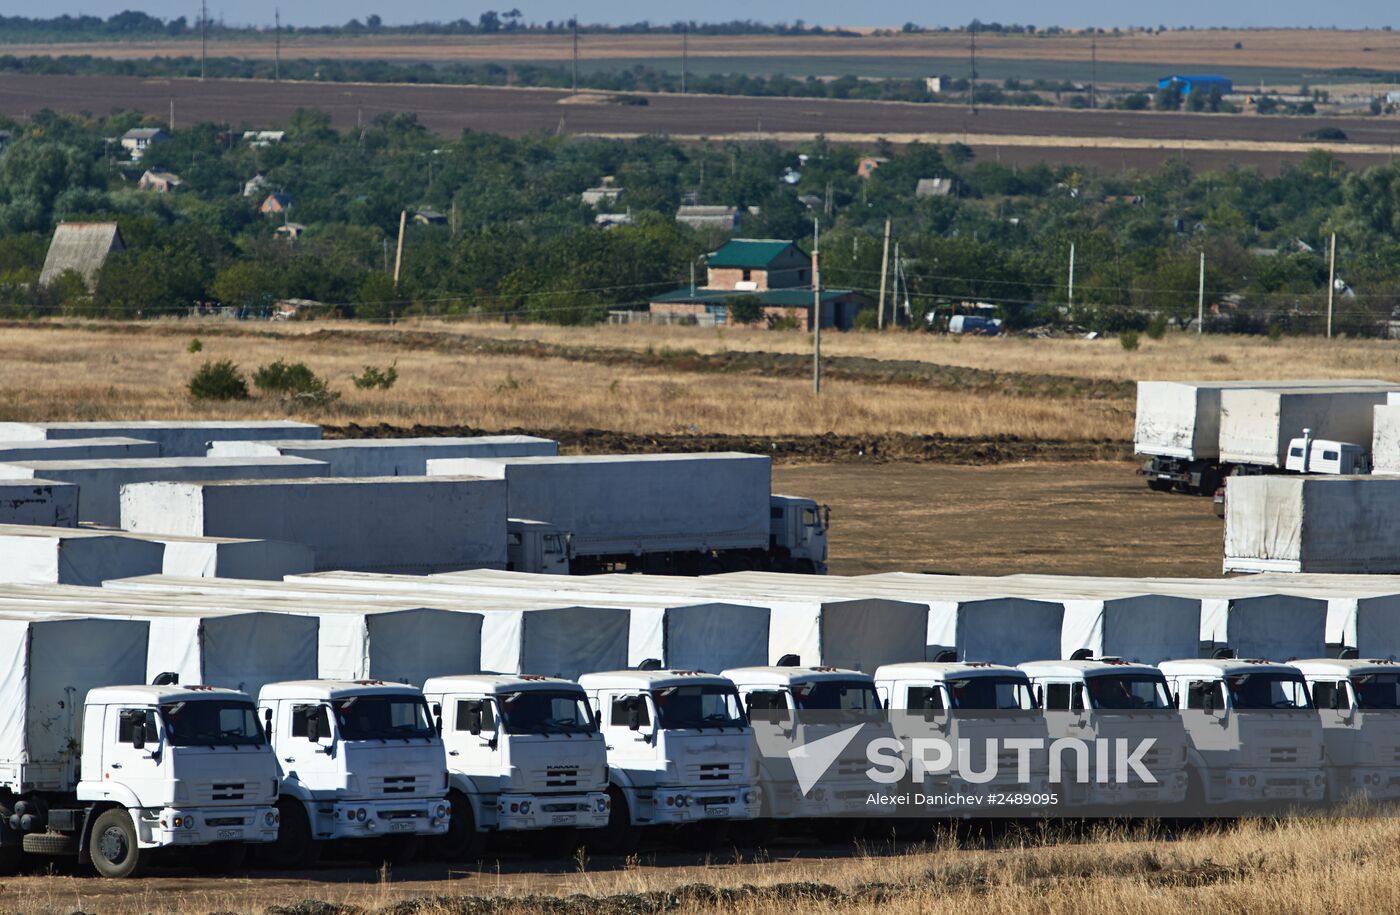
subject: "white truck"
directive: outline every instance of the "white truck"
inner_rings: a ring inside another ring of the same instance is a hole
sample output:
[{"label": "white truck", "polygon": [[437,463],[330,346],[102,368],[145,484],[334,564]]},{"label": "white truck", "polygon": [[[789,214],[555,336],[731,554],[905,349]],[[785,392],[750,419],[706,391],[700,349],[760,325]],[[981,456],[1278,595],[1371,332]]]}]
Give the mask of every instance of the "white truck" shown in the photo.
[{"label": "white truck", "polygon": [[[883,714],[873,677],[860,671],[830,667],[778,666],[727,669],[720,675],[734,683],[748,713],[758,749],[758,785],[763,817],[774,821],[803,820],[802,828],[830,840],[861,832],[871,818],[890,814],[892,808],[868,803],[875,785],[869,778],[868,740],[895,736]],[[789,749],[801,748],[860,726],[861,732],[852,736],[815,783],[803,790]],[[769,823],[770,828],[782,829],[782,823]]]},{"label": "white truck", "polygon": [[578,682],[588,695],[607,745],[611,817],[605,843],[617,849],[634,848],[644,828],[679,827],[678,837],[687,844],[711,848],[725,841],[732,821],[752,819],[760,814],[753,735],[734,684],[722,677],[689,670],[626,670],[583,675]]},{"label": "white truck", "polygon": [[[1156,667],[1109,658],[1034,661],[1019,665],[1033,683],[1038,704],[1045,710],[1049,740],[1067,738],[1085,741],[1126,741],[1129,752],[1143,741],[1152,740],[1150,747],[1137,758],[1153,780],[1142,779],[1135,771],[1121,766],[1116,772],[1101,771],[1098,755],[1089,760],[1091,778],[1081,779],[1071,766],[1072,756],[1066,753],[1059,782],[1050,786],[1070,805],[1127,811],[1131,805],[1143,805],[1154,812],[1183,801],[1187,792],[1187,740],[1181,717],[1174,707],[1166,678]],[[1119,744],[1104,744],[1114,751],[1105,758],[1114,766]]]},{"label": "white truck", "polygon": [[1400,572],[1400,519],[1395,510],[1400,504],[1400,476],[1330,477],[1298,476],[1290,477],[1232,477],[1226,488],[1224,557],[1223,568],[1227,572],[1390,573]]},{"label": "white truck", "polygon": [[1195,659],[1164,662],[1159,665],[1173,692],[1189,738],[1188,798],[1194,806],[1229,807],[1272,801],[1313,802],[1322,800],[1327,789],[1322,721],[1316,716],[1302,672],[1295,666],[1263,660],[1235,659]]},{"label": "white truck", "polygon": [[736,453],[601,455],[478,459],[429,459],[428,475],[465,475],[506,480],[512,530],[508,561],[514,571],[563,572],[562,550],[569,574],[589,574],[605,571],[637,571],[686,575],[742,569],[768,569],[823,574],[826,570],[829,511],[812,500],[771,494],[771,461],[767,456]]},{"label": "white truck", "polygon": [[212,870],[238,867],[250,843],[271,843],[278,833],[276,764],[251,700],[241,692],[201,686],[144,686],[148,624],[129,620],[16,615],[0,618],[0,707],[7,709],[0,724],[0,873],[13,873],[28,855],[87,860],[103,877],[137,876],[157,854],[177,850]]},{"label": "white truck", "polygon": [[1301,670],[1321,719],[1326,758],[1329,799],[1340,803],[1357,796],[1382,801],[1400,798],[1400,666],[1391,660],[1326,658],[1295,661],[1292,665]]},{"label": "white truck", "polygon": [[452,861],[473,861],[481,854],[489,837],[528,836],[538,842],[543,831],[554,831],[551,844],[572,838],[578,829],[600,829],[609,823],[608,764],[605,744],[582,688],[575,682],[546,676],[481,674],[435,677],[426,680],[423,690],[439,723],[447,753],[451,822],[447,834],[438,842],[441,855]]},{"label": "white truck", "polygon": [[412,859],[422,838],[445,835],[451,812],[447,799],[448,779],[443,745],[420,689],[378,681],[303,680],[266,683],[259,693],[259,706],[278,761],[281,788],[278,803],[281,825],[276,842],[264,850],[269,861],[283,867],[304,867],[316,863],[327,842],[375,840],[384,859],[402,863]]},{"label": "white truck", "polygon": [[[1047,729],[1026,672],[1014,667],[980,662],[918,662],[881,666],[874,675],[879,696],[889,712],[895,735],[911,751],[914,739],[936,737],[957,748],[967,747],[967,758],[953,759],[918,778],[911,752],[906,759],[912,786],[926,795],[1026,795],[1025,806],[1032,806],[1030,798],[1048,793],[1047,756],[1044,750],[1028,754],[1023,774],[1020,755],[1006,740],[1037,740],[1046,745]],[[924,803],[911,808],[922,813],[961,816],[975,807]],[[988,740],[1000,741],[996,754],[988,759]],[[1008,808],[998,806],[997,811],[1004,816]],[[1036,806],[1047,807],[1048,799]]]}]

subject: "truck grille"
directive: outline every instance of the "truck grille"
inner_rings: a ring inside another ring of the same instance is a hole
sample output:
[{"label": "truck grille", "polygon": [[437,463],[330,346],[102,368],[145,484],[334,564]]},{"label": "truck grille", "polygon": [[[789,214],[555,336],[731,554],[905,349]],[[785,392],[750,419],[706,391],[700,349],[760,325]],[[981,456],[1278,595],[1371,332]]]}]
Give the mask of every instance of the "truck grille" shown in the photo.
[{"label": "truck grille", "polygon": [[741,776],[743,767],[736,763],[703,763],[686,766],[686,775],[690,778],[701,782],[714,781],[728,781],[733,780]]},{"label": "truck grille", "polygon": [[412,794],[417,790],[418,780],[417,776],[402,775],[398,776],[370,777],[369,782],[370,790],[386,794]]},{"label": "truck grille", "polygon": [[543,812],[550,813],[579,812],[588,812],[588,804],[580,802],[550,802],[541,804],[540,808]]},{"label": "truck grille", "polygon": [[386,820],[399,820],[420,819],[424,817],[425,813],[420,810],[383,810],[378,813],[378,818]]},{"label": "truck grille", "polygon": [[196,801],[202,802],[221,801],[243,801],[248,787],[246,783],[240,782],[238,783],[199,783],[195,785],[194,792]]},{"label": "truck grille", "polygon": [[246,825],[246,819],[240,816],[238,817],[208,817],[204,819],[207,826],[214,827],[240,826]]},{"label": "truck grille", "polygon": [[569,788],[576,787],[579,783],[579,767],[575,766],[568,767],[548,767],[538,774],[546,788]]},{"label": "truck grille", "polygon": [[1296,763],[1298,760],[1298,752],[1296,748],[1288,747],[1274,747],[1269,749],[1269,762],[1272,764],[1283,764]]}]

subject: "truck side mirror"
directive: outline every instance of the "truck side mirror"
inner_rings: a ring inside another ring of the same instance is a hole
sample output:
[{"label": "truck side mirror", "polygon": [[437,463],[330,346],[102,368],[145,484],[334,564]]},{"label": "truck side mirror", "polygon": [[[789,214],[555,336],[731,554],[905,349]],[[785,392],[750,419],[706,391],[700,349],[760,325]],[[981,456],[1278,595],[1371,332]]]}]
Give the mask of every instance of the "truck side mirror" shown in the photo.
[{"label": "truck side mirror", "polygon": [[482,712],[479,705],[468,710],[467,717],[468,730],[474,736],[479,736],[482,732]]},{"label": "truck side mirror", "polygon": [[134,749],[139,750],[144,749],[145,745],[145,741],[144,724],[138,723],[132,733],[132,745]]},{"label": "truck side mirror", "polygon": [[440,703],[434,703],[431,708],[436,734],[440,737],[443,729],[442,716],[442,707]]},{"label": "truck side mirror", "polygon": [[308,740],[314,743],[318,742],[322,739],[321,728],[321,719],[319,715],[312,715],[307,717],[306,726],[306,735]]},{"label": "truck side mirror", "polygon": [[628,705],[627,720],[629,730],[636,731],[640,730],[641,724],[641,714],[640,707],[634,702]]},{"label": "truck side mirror", "polygon": [[1215,710],[1214,690],[1207,690],[1202,695],[1202,709],[1206,715],[1214,714]]},{"label": "truck side mirror", "polygon": [[1343,710],[1349,708],[1345,687],[1339,686],[1334,689],[1331,704],[1332,709],[1337,710]]}]

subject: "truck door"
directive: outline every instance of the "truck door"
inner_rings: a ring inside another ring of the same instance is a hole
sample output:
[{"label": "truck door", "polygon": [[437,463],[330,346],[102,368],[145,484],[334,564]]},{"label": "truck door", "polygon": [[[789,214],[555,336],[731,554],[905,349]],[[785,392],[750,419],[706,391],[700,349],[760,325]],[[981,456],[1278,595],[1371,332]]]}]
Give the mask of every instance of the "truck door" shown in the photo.
[{"label": "truck door", "polygon": [[450,727],[445,721],[444,734],[450,770],[471,773],[478,783],[496,785],[502,775],[499,751],[498,726],[499,717],[494,701],[484,697],[445,697],[443,710],[451,716]]},{"label": "truck door", "polygon": [[332,790],[338,786],[334,777],[338,767],[335,757],[336,739],[329,708],[323,702],[286,700],[279,703],[279,715],[274,723],[277,733],[277,752],[280,766],[286,777],[300,781],[309,791]]},{"label": "truck door", "polygon": [[615,693],[602,695],[601,700],[607,710],[605,737],[609,754],[620,760],[648,758],[654,757],[655,751],[652,740],[655,730],[655,719],[649,697],[644,694]]},{"label": "truck door", "polygon": [[157,710],[147,707],[126,707],[110,706],[108,712],[108,723],[105,730],[110,742],[108,751],[104,753],[103,783],[119,783],[131,789],[136,795],[142,806],[163,807],[161,784],[162,780],[161,764],[163,748]]}]

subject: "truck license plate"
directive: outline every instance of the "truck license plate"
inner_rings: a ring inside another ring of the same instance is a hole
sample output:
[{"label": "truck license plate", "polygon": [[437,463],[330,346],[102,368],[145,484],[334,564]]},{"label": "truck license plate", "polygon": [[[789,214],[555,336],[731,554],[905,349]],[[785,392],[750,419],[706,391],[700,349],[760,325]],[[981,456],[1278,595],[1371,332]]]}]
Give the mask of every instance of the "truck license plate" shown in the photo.
[{"label": "truck license plate", "polygon": [[390,826],[391,831],[402,832],[412,831],[413,824],[409,822],[392,822]]},{"label": "truck license plate", "polygon": [[217,830],[217,838],[221,840],[232,840],[242,838],[242,831],[238,829],[228,828]]},{"label": "truck license plate", "polygon": [[712,805],[705,808],[705,812],[706,816],[727,816],[729,812],[727,806]]},{"label": "truck license plate", "polygon": [[572,824],[575,820],[574,816],[566,814],[556,814],[551,816],[551,824]]}]

